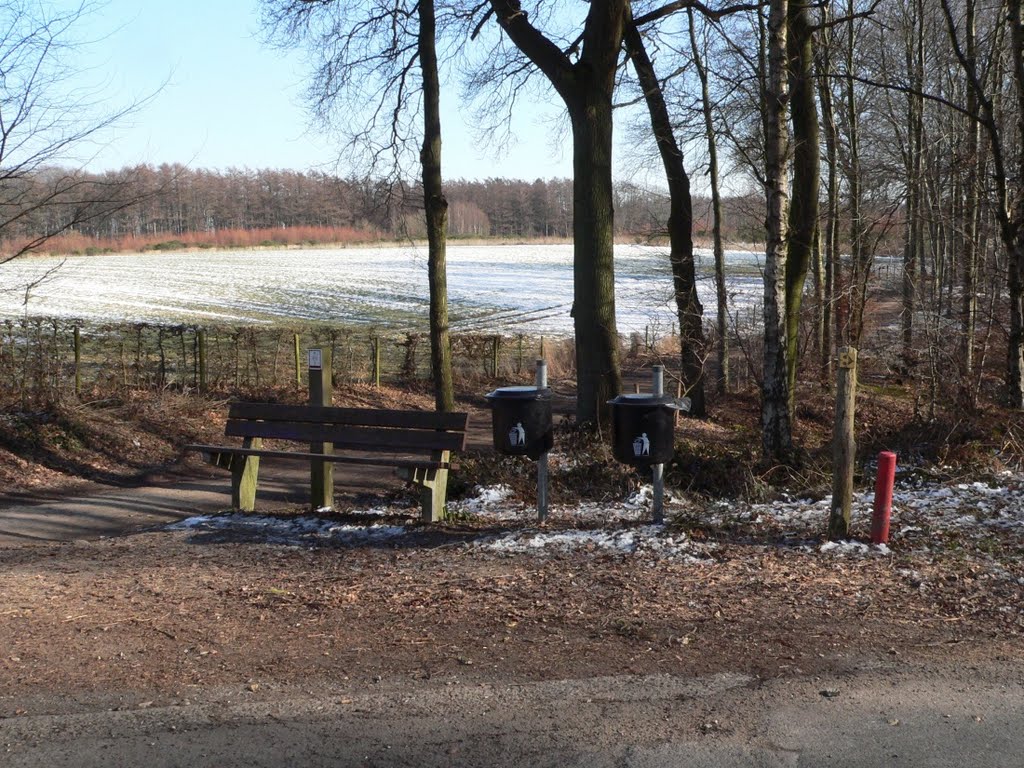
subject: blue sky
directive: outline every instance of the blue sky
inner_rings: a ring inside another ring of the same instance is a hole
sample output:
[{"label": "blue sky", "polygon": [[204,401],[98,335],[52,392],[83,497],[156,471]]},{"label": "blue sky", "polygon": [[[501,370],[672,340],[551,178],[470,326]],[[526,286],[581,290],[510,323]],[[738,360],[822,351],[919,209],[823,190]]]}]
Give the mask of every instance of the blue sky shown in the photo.
[{"label": "blue sky", "polygon": [[[179,0],[175,2],[124,0],[106,0],[76,26],[76,35],[87,41],[75,64],[88,67],[79,77],[84,87],[100,87],[105,99],[114,106],[155,94],[150,102],[116,128],[86,163],[91,170],[103,170],[138,163],[182,163],[198,168],[263,167],[305,169],[317,167],[346,174],[347,165],[335,166],[339,149],[328,137],[310,130],[308,116],[302,104],[302,88],[307,72],[298,53],[287,54],[260,43],[257,0]],[[454,89],[444,94],[444,172],[447,178],[477,178],[500,176],[529,179],[571,175],[571,147],[552,147],[550,128],[543,119],[525,118],[515,128],[518,141],[501,158],[493,158],[489,148],[480,144],[467,121],[468,112],[456,102]],[[533,105],[540,118],[558,113],[557,104]],[[69,8],[77,3],[61,0],[56,5]]]}]

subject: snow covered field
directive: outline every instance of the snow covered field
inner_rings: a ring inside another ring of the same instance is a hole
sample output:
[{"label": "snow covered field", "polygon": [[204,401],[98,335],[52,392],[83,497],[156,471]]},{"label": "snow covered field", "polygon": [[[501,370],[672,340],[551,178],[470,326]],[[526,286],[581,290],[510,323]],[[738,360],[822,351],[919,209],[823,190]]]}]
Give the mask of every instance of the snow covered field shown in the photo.
[{"label": "snow covered field", "polygon": [[[425,325],[428,301],[426,249],[411,247],[310,249],[123,254],[69,258],[39,285],[29,291],[25,305],[25,286],[53,270],[63,260],[52,257],[22,258],[0,266],[0,317],[28,314],[105,321],[241,323],[280,320],[324,321],[405,329]],[[457,246],[448,248],[450,306],[454,331],[496,331],[559,335],[572,331],[572,245]],[[620,333],[643,332],[647,325],[667,334],[675,318],[666,249],[635,245],[616,246],[617,309]],[[753,306],[762,292],[758,254],[729,251],[731,311]],[[699,252],[699,295],[709,317],[716,311],[711,253]]]},{"label": "snow covered field", "polygon": [[[506,487],[478,488],[472,497],[451,502],[448,509],[455,518],[498,524],[501,530],[483,530],[463,546],[507,554],[542,555],[555,552],[580,551],[657,559],[667,558],[696,565],[711,564],[719,543],[693,540],[679,527],[649,525],[651,493],[649,486],[619,503],[551,507],[548,524],[538,528],[533,507],[512,500]],[[993,485],[982,483],[926,483],[909,479],[898,484],[894,498],[891,534],[893,546],[912,553],[947,548],[951,538],[966,537],[979,541],[998,535],[1018,543],[1024,535],[1024,476],[1006,473]],[[397,544],[404,539],[412,546],[422,529],[392,522],[397,519],[415,517],[417,509],[381,507],[354,511],[353,516],[365,518],[365,523],[340,524],[325,517],[277,517],[233,514],[190,518],[171,526],[172,530],[229,532],[276,544],[306,547],[329,546],[368,546]],[[719,502],[698,509],[683,499],[667,498],[666,518],[677,516],[713,527],[740,526],[747,531],[780,534],[773,540],[805,552],[825,556],[888,556],[892,551],[884,545],[872,546],[859,541],[822,543],[831,500],[792,500],[763,504]],[[865,535],[870,527],[872,493],[860,493],[855,498],[852,529]],[[1018,546],[1016,558],[1023,556]]]}]

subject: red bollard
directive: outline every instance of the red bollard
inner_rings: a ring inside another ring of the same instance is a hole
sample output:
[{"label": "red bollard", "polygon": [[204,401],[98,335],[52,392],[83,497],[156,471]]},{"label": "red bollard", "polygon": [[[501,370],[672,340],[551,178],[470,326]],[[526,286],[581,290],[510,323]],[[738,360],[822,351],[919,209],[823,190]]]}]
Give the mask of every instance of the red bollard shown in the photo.
[{"label": "red bollard", "polygon": [[891,510],[897,454],[888,451],[884,451],[879,454],[871,532],[871,544],[882,544],[888,542]]}]

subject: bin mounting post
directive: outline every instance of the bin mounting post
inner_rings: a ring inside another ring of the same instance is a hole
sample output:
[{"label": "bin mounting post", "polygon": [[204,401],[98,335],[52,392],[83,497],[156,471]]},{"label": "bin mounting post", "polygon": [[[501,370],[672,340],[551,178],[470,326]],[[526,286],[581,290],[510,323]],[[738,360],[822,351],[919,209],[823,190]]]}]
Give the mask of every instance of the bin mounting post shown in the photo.
[{"label": "bin mounting post", "polygon": [[[537,460],[537,496],[538,520],[542,522],[546,521],[548,510],[548,452],[544,452]],[[547,388],[547,365],[545,359],[541,358],[536,362],[535,384],[539,391]]]},{"label": "bin mounting post", "polygon": [[[664,524],[664,464],[656,464],[652,466],[653,484],[652,516],[654,524]],[[659,397],[664,394],[664,365],[655,365],[652,369],[652,387],[654,396]]]},{"label": "bin mounting post", "polygon": [[[333,404],[332,359],[332,351],[330,347],[322,349],[308,349],[308,369],[309,405],[329,407]],[[310,461],[310,484],[311,508],[313,512],[326,508],[333,508],[334,486],[334,463],[316,459]],[[310,447],[312,453],[330,454],[334,451],[332,443],[313,442]]]}]

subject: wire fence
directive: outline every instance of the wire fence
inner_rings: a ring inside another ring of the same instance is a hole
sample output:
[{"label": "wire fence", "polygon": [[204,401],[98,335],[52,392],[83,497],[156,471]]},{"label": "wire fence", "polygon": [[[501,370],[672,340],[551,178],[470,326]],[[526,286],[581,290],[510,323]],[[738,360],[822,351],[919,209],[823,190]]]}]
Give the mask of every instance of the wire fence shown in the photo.
[{"label": "wire fence", "polygon": [[[316,325],[293,327],[274,325],[212,326],[139,323],[95,323],[55,318],[23,318],[0,321],[0,403],[25,408],[41,406],[73,396],[82,400],[100,399],[118,391],[173,388],[178,390],[226,393],[305,386],[308,349],[330,350],[333,381],[340,385],[350,382],[381,385],[428,380],[431,376],[429,337],[424,333],[398,333],[384,329]],[[572,340],[552,340],[520,334],[461,333],[452,335],[453,374],[461,379],[512,379],[530,375],[536,356],[554,357],[565,373],[572,364]]]}]

